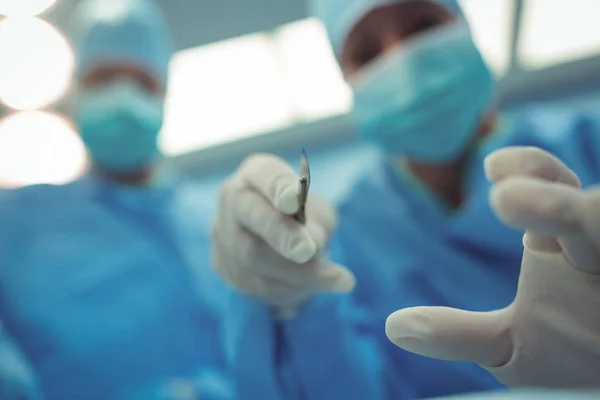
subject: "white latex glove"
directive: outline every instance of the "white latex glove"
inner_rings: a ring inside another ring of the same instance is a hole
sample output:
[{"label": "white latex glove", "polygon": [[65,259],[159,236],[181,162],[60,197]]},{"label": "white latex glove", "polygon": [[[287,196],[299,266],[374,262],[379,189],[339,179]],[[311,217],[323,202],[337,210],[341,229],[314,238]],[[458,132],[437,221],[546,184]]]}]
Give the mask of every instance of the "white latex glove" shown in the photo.
[{"label": "white latex glove", "polygon": [[488,369],[502,382],[510,386],[569,387],[600,387],[600,191],[581,191],[578,177],[554,156],[535,148],[505,148],[488,156],[485,165],[488,178],[495,183],[490,196],[492,206],[501,220],[509,225],[526,230],[520,280],[515,301],[505,309],[484,313],[477,313],[440,307],[420,307],[399,310],[387,318],[386,333],[395,344],[409,351],[434,358],[475,362]]},{"label": "white latex glove", "polygon": [[353,289],[355,282],[354,276],[346,269],[320,257],[319,252],[327,243],[336,225],[336,214],[334,208],[325,200],[310,194],[306,206],[306,225],[299,224],[292,216],[299,210],[298,191],[299,177],[286,162],[272,155],[261,154],[250,156],[221,188],[217,218],[213,231],[212,263],[217,272],[229,283],[244,294],[264,300],[281,317],[291,317],[299,306],[317,292],[346,292]]}]

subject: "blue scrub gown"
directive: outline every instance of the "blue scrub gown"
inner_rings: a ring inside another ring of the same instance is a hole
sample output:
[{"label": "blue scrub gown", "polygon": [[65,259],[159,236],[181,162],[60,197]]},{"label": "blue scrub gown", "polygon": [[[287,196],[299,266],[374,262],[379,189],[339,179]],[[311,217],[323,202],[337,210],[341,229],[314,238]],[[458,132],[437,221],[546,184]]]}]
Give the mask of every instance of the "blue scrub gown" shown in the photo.
[{"label": "blue scrub gown", "polygon": [[509,228],[498,221],[489,206],[488,193],[490,186],[484,175],[483,160],[491,151],[504,146],[536,146],[550,151],[566,162],[580,177],[584,185],[599,182],[600,176],[600,119],[562,109],[535,109],[523,111],[500,124],[499,131],[474,152],[466,171],[466,201],[459,210],[451,211],[407,174],[399,174],[381,160],[358,181],[339,208],[340,224],[332,243],[331,258],[351,269],[357,275],[357,288],[351,295],[319,295],[304,307],[295,319],[277,323],[262,304],[237,296],[236,315],[231,314],[228,323],[230,346],[235,349],[236,376],[242,378],[254,374],[253,389],[262,391],[261,399],[412,399],[501,388],[500,384],[487,372],[473,364],[434,360],[412,354],[396,347],[386,338],[384,330],[386,316],[397,309],[423,305],[447,306],[479,311],[502,308],[511,303],[516,292],[522,254],[522,232]]},{"label": "blue scrub gown", "polygon": [[38,185],[0,194],[0,320],[26,356],[47,399],[153,399],[172,379],[186,379],[196,382],[202,399],[234,399],[234,386],[228,378],[222,343],[221,307],[225,289],[209,269],[207,220],[209,216],[201,195],[193,187],[180,183],[149,189],[122,187],[87,178],[62,186]]}]

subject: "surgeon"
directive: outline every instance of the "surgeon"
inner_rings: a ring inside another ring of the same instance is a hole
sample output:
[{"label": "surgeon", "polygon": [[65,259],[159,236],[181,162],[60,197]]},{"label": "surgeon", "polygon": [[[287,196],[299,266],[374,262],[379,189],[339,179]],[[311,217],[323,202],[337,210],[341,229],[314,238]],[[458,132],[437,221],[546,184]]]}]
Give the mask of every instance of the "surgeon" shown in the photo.
[{"label": "surgeon", "polygon": [[[415,306],[442,306],[482,312],[504,308],[515,299],[523,252],[522,231],[505,225],[497,218],[488,200],[490,185],[483,168],[486,157],[494,150],[509,146],[535,146],[559,156],[578,176],[584,186],[600,180],[600,122],[597,117],[562,108],[521,110],[510,119],[501,118],[495,108],[493,80],[455,0],[314,0],[314,10],[326,27],[335,55],[354,96],[354,116],[361,139],[380,149],[380,156],[339,205],[333,205],[316,195],[308,198],[306,226],[289,217],[298,210],[298,175],[281,159],[263,154],[249,156],[223,186],[213,233],[213,266],[239,292],[228,328],[235,341],[239,377],[256,369],[273,371],[256,378],[271,398],[350,399],[412,399],[502,388],[498,379],[472,361],[488,366],[469,352],[470,340],[461,341],[463,353],[444,353],[452,344],[437,350],[431,321],[410,315],[410,328],[401,324],[407,315],[395,314],[388,324],[388,335],[400,346],[415,353],[468,362],[432,360],[394,347],[385,334],[386,318],[394,311]],[[511,160],[523,173],[536,168],[538,157],[525,156]],[[443,326],[455,326],[460,333],[463,319],[449,318]],[[466,326],[476,333],[492,332],[483,341],[499,331],[478,331],[476,322]],[[415,331],[426,339],[411,343]],[[540,360],[561,362],[548,356]]]},{"label": "surgeon", "polygon": [[161,166],[157,140],[162,124],[169,61],[173,51],[169,32],[156,4],[148,0],[95,0],[83,2],[76,12],[75,46],[78,54],[73,117],[92,161],[90,169],[84,178],[62,186],[36,185],[0,194],[0,317],[7,334],[13,338],[30,365],[46,400],[174,399],[233,399],[236,390],[229,379],[221,342],[220,287],[208,267],[208,233],[201,193],[182,179],[158,174]]}]

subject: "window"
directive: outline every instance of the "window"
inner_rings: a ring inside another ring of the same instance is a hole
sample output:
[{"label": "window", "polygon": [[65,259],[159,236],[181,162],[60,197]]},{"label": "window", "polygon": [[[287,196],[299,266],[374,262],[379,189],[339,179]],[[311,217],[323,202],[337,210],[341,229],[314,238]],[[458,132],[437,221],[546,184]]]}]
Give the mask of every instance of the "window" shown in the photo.
[{"label": "window", "polygon": [[32,17],[9,17],[0,22],[0,52],[2,59],[0,66],[0,101],[12,108],[19,110],[31,110],[47,106],[59,99],[65,92],[69,85],[74,65],[74,56],[65,38],[58,30],[48,23],[40,19]]},{"label": "window", "polygon": [[272,38],[266,34],[255,34],[180,52],[172,62],[170,92],[167,100],[165,126],[161,144],[166,154],[174,154],[184,152],[194,148],[202,147],[280,128],[291,124],[293,117],[288,95],[283,80],[283,75]]},{"label": "window", "polygon": [[55,4],[57,0],[0,0],[0,15],[9,16],[35,16],[45,11]]},{"label": "window", "polygon": [[350,110],[352,103],[352,98],[350,90],[343,79],[336,60],[331,50],[325,30],[321,23],[314,17],[285,25],[276,31],[275,37],[286,79],[286,86],[289,91],[290,99],[295,116],[302,121],[309,121],[346,113]]},{"label": "window", "polygon": [[57,115],[44,112],[35,111],[13,114],[0,121],[0,181],[4,187],[9,186],[19,186],[37,183],[51,183],[58,184],[70,181],[83,171],[86,163],[86,155],[85,150],[79,138],[73,129],[65,119]]},{"label": "window", "polygon": [[180,52],[175,57],[171,65],[170,92],[167,100],[165,125],[160,145],[167,154],[177,154],[203,147],[287,127],[296,123],[325,118],[334,115],[346,113],[351,107],[351,93],[342,78],[335,59],[330,49],[325,31],[317,19],[307,19],[282,26],[273,33],[263,33],[250,35]]},{"label": "window", "polygon": [[475,42],[496,76],[501,76],[506,72],[509,66],[511,30],[514,10],[514,2],[511,0],[459,0],[461,7],[471,27]]},{"label": "window", "polygon": [[596,0],[525,0],[523,14],[522,27],[519,45],[519,54],[520,62],[525,68],[537,69],[568,61],[584,58],[600,52],[600,31],[598,23],[598,16],[600,12],[600,2]]}]

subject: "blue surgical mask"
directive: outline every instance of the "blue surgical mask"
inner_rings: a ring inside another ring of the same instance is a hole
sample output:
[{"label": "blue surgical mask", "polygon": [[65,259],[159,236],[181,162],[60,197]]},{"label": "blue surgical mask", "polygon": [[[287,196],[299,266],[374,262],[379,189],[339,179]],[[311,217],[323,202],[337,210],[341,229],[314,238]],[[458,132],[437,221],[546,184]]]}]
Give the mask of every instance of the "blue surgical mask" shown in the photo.
[{"label": "blue surgical mask", "polygon": [[81,137],[89,152],[95,164],[107,170],[118,173],[129,172],[136,172],[150,164],[158,154],[158,135],[161,129],[163,120],[163,100],[159,97],[155,97],[146,93],[134,83],[120,82],[99,90],[92,90],[84,92],[78,100],[76,119]]},{"label": "blue surgical mask", "polygon": [[401,154],[418,161],[434,164],[446,163],[459,157],[472,141],[492,99],[493,87],[493,78],[480,53],[473,42],[469,28],[462,20],[416,36],[373,62],[352,83],[354,95],[354,114],[361,136],[368,142],[373,143],[389,154]]}]

